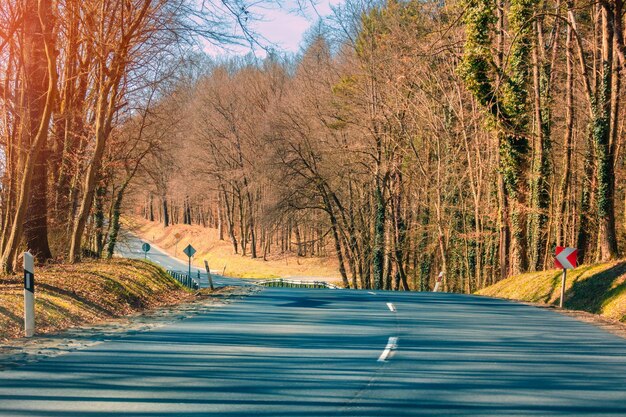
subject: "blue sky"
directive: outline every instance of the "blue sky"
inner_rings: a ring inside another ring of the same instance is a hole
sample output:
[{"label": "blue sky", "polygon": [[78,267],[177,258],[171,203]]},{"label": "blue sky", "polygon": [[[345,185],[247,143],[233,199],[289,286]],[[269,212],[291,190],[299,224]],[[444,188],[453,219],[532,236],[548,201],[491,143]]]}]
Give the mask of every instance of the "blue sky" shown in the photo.
[{"label": "blue sky", "polygon": [[[250,29],[264,38],[260,43],[267,46],[271,46],[280,51],[294,53],[298,52],[306,30],[321,17],[332,15],[332,7],[342,3],[346,0],[299,0],[277,0],[278,2],[265,1],[261,0],[249,9],[254,16],[254,20],[250,25]],[[252,51],[250,47],[235,47],[231,45],[222,49],[207,43],[205,51],[210,55],[218,56],[231,55],[244,55]],[[254,48],[256,56],[265,56],[264,51],[259,48]],[[304,6],[305,10],[299,9],[299,3]]]},{"label": "blue sky", "polygon": [[257,12],[264,15],[263,21],[256,22],[254,26],[257,31],[271,42],[278,45],[281,49],[290,52],[297,52],[301,43],[303,35],[309,27],[319,19],[319,16],[326,17],[332,13],[331,6],[337,5],[343,2],[343,0],[317,0],[315,3],[315,8],[311,7],[311,3],[306,1],[302,2],[308,7],[304,14],[293,12],[297,7],[297,2],[293,0],[285,0],[279,8],[260,10]]}]

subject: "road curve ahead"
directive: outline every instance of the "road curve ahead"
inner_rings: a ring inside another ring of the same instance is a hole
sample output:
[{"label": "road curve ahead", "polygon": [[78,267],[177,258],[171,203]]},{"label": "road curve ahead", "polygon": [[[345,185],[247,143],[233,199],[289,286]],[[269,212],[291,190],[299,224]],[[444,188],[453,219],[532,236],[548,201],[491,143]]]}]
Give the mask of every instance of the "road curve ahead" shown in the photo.
[{"label": "road curve ahead", "polygon": [[266,289],[239,302],[142,333],[130,334],[80,350],[0,373],[0,416],[98,417],[103,416],[377,416],[626,416],[626,342],[601,330],[553,312],[494,299],[439,293],[396,293],[340,290]]},{"label": "road curve ahead", "polygon": [[[183,273],[187,274],[189,269],[188,262],[182,260],[171,256],[165,252],[151,244],[150,252],[143,254],[142,245],[145,242],[133,234],[121,229],[120,234],[121,237],[116,249],[116,255],[127,258],[142,259],[146,259],[161,266],[164,269]],[[250,283],[246,280],[236,279],[224,277],[218,274],[212,273],[212,278],[215,285],[247,285]],[[201,287],[205,288],[209,286],[208,277],[205,271],[192,265],[191,270],[192,277],[197,280],[198,272],[200,277],[199,283]]]}]

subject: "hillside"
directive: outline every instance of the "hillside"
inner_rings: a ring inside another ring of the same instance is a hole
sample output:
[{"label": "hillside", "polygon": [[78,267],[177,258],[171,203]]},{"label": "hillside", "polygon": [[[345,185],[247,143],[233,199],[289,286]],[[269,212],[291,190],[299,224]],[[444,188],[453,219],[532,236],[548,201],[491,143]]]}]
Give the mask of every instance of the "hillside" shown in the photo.
[{"label": "hillside", "polygon": [[[117,259],[110,261],[94,261],[73,265],[56,265],[36,269],[36,322],[38,334],[51,332],[74,326],[94,323],[160,306],[174,304],[194,297],[191,293],[163,272],[159,267],[143,261]],[[20,275],[0,279],[0,340],[21,336],[23,323],[23,279]]]},{"label": "hillside", "polygon": [[[574,310],[580,310],[600,315],[613,320],[626,321],[626,260],[590,265],[583,265],[573,270],[568,271],[567,278],[564,308]],[[477,292],[480,295],[505,298],[547,304],[558,304],[561,284],[561,270],[550,270],[540,272],[524,274],[508,278]]]},{"label": "hillside", "polygon": [[219,241],[217,229],[207,228],[197,225],[187,225],[181,224],[171,225],[166,228],[160,223],[148,221],[142,218],[134,217],[122,220],[124,227],[148,242],[156,245],[173,256],[181,258],[186,257],[181,251],[190,243],[197,251],[193,261],[194,265],[202,269],[204,260],[208,261],[212,270],[224,271],[227,276],[243,278],[311,277],[324,278],[340,281],[337,262],[335,257],[299,257],[292,253],[280,254],[272,253],[268,255],[266,260],[261,258],[253,259],[248,255],[234,254],[232,246],[228,241]]}]

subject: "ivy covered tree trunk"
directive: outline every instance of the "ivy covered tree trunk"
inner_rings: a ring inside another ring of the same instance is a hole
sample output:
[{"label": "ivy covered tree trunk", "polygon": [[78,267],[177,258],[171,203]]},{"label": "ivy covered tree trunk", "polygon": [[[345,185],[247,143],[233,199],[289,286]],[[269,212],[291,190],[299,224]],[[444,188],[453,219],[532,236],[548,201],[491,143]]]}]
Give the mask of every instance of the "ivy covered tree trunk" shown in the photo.
[{"label": "ivy covered tree trunk", "polygon": [[104,227],[104,221],[105,217],[104,212],[104,200],[106,193],[106,189],[103,185],[99,185],[96,191],[95,202],[94,223],[95,227],[96,239],[96,253],[98,257],[101,257],[104,249],[104,235],[103,231]]},{"label": "ivy covered tree trunk", "polygon": [[602,20],[602,65],[600,86],[594,109],[593,134],[596,156],[597,204],[598,230],[598,261],[605,261],[617,258],[618,253],[615,224],[614,203],[615,186],[614,163],[614,149],[611,143],[611,108],[612,92],[614,29],[613,24],[614,18],[612,6],[609,2],[602,2],[601,6]]},{"label": "ivy covered tree trunk", "polygon": [[111,227],[109,234],[107,248],[107,253],[106,255],[107,259],[111,259],[113,256],[117,242],[118,237],[120,228],[120,223],[121,207],[126,186],[124,186],[117,192],[113,206],[113,210],[111,222],[112,222]]},{"label": "ivy covered tree trunk", "polygon": [[[491,34],[498,20],[496,16],[496,4],[489,0],[467,0],[464,21],[466,28],[466,39],[463,60],[459,69],[468,89],[474,94],[478,101],[494,119],[498,130],[500,167],[504,185],[504,205],[509,209],[507,222],[510,229],[509,274],[515,274],[525,271],[527,267],[526,198],[525,187],[527,183],[528,161],[528,135],[529,127],[528,104],[529,65],[532,47],[533,33],[531,22],[538,0],[511,0],[508,14],[509,32],[513,34],[513,40],[506,69],[502,67],[496,70],[497,76],[505,81],[502,86],[496,86],[493,73],[492,39]],[[508,70],[504,78],[501,73]]]},{"label": "ivy covered tree trunk", "polygon": [[529,270],[542,270],[544,265],[544,258],[547,242],[547,232],[546,228],[550,203],[549,187],[550,165],[549,155],[551,148],[551,114],[550,109],[551,103],[550,80],[551,64],[546,61],[544,45],[542,19],[538,18],[534,23],[533,67],[534,110],[536,142],[531,183],[531,201],[532,213],[530,217],[528,231],[529,239]]},{"label": "ivy covered tree trunk", "polygon": [[529,122],[528,91],[531,50],[533,46],[533,25],[529,24],[533,15],[537,0],[511,0],[509,15],[509,30],[517,36],[511,46],[510,59],[510,76],[504,88],[503,104],[508,126],[504,141],[501,142],[500,152],[507,194],[511,201],[510,208],[511,241],[510,260],[511,274],[518,274],[527,270],[527,244],[525,207],[527,202],[524,187],[528,170],[528,156],[529,146],[528,142]]},{"label": "ivy covered tree trunk", "polygon": [[[573,31],[569,23],[566,28],[566,39],[565,43],[566,57],[566,82],[565,86],[566,102],[565,135],[564,141],[565,151],[565,155],[563,163],[563,174],[560,185],[557,204],[558,208],[556,220],[556,245],[567,246],[565,241],[566,231],[565,227],[566,219],[566,206],[571,175],[571,162],[575,107],[574,109],[573,90],[574,86],[573,79],[573,53],[572,49],[573,37]],[[567,5],[568,13],[573,7],[573,0],[568,0]]]}]

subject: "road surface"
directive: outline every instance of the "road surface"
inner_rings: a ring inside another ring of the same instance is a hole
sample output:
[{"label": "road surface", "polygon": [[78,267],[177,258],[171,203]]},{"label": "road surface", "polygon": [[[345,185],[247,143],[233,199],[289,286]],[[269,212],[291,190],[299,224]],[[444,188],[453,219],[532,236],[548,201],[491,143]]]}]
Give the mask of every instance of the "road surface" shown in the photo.
[{"label": "road surface", "polygon": [[268,288],[240,302],[142,333],[130,333],[124,337],[0,373],[0,416],[98,417],[103,416],[273,416],[565,416],[626,416],[626,341],[590,325],[550,311],[495,299],[440,293],[395,293],[372,291],[280,289]]}]

